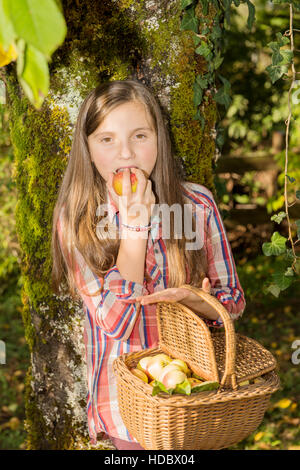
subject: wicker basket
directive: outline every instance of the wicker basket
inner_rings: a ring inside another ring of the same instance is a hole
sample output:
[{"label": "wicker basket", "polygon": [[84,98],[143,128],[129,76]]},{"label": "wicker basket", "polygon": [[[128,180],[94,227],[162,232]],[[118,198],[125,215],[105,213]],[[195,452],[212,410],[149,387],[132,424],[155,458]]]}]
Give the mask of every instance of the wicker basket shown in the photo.
[{"label": "wicker basket", "polygon": [[[114,362],[114,372],[117,378],[119,409],[125,425],[129,431],[146,450],[184,450],[221,449],[232,445],[244,439],[260,425],[267,407],[271,394],[278,390],[280,385],[278,377],[275,372],[276,362],[273,356],[257,342],[244,336],[235,334],[232,320],[227,311],[217,299],[199,289],[184,284],[184,287],[190,289],[216,309],[223,321],[225,331],[212,334],[202,319],[195,313],[181,303],[157,302],[157,315],[159,335],[159,347],[121,355]],[[129,371],[144,357],[158,354],[162,352],[186,362],[192,371],[208,380],[218,381],[221,385],[218,390],[194,393],[188,396],[179,394],[168,395],[162,392],[152,397],[152,387],[135,376]],[[263,381],[239,388],[239,382],[261,376]]]}]

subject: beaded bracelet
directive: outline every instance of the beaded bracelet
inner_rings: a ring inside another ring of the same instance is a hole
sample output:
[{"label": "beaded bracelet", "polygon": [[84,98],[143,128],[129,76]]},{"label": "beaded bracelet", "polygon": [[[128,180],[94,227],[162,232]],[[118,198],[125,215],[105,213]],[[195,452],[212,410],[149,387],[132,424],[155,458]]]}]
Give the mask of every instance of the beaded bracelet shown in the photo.
[{"label": "beaded bracelet", "polygon": [[129,229],[130,230],[137,231],[137,232],[141,231],[145,231],[151,229],[153,225],[157,224],[158,223],[153,223],[146,226],[132,226],[122,223],[121,225]]}]

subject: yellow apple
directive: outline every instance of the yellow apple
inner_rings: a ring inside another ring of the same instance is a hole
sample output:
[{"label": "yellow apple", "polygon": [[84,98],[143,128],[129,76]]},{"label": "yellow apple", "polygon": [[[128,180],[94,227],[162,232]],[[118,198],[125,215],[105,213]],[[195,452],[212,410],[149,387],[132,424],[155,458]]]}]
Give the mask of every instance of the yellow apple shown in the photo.
[{"label": "yellow apple", "polygon": [[[122,196],[123,178],[123,174],[124,170],[120,170],[117,174],[114,174],[112,183],[114,189],[119,196]],[[137,178],[135,174],[130,172],[130,175],[131,189],[133,193],[136,192],[137,186]]]},{"label": "yellow apple", "polygon": [[170,371],[175,369],[176,370],[182,370],[179,366],[178,364],[173,364],[173,361],[164,367],[163,368],[158,378],[158,381],[162,382],[164,376]]},{"label": "yellow apple", "polygon": [[247,381],[240,382],[238,385],[242,387],[245,386],[249,385],[250,381],[249,383],[249,380],[245,380]]},{"label": "yellow apple", "polygon": [[172,360],[170,357],[164,354],[159,354],[155,356],[154,356],[147,366],[147,372],[151,379],[158,379],[163,368],[171,362]]},{"label": "yellow apple", "polygon": [[136,368],[132,368],[131,371],[133,374],[145,382],[148,383],[148,376],[142,371]]}]

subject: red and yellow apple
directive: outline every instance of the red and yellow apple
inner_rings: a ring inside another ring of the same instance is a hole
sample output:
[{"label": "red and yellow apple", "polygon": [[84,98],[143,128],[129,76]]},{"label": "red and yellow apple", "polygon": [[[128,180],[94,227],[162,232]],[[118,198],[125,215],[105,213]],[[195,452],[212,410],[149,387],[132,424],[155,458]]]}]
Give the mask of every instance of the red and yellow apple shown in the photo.
[{"label": "red and yellow apple", "polygon": [[186,380],[187,378],[186,374],[181,370],[177,368],[173,368],[158,378],[159,382],[160,382],[165,386],[167,390],[175,388],[177,384],[180,384]]},{"label": "red and yellow apple", "polygon": [[133,374],[137,377],[144,381],[144,382],[148,383],[148,377],[145,372],[142,371],[136,368],[132,368],[131,370],[132,374]]},{"label": "red and yellow apple", "polygon": [[[122,196],[123,190],[122,191],[123,185],[123,174],[124,170],[120,170],[118,173],[114,174],[112,184],[114,189],[119,196]],[[130,171],[130,175],[131,189],[132,193],[136,192],[137,186],[137,178],[135,174],[131,172]]]}]

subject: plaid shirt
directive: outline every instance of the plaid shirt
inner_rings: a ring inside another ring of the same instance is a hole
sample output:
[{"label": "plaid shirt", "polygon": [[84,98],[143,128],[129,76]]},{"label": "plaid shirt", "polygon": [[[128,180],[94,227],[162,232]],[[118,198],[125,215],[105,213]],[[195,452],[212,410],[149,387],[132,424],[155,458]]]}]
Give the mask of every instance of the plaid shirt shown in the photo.
[{"label": "plaid shirt", "polygon": [[[87,413],[89,433],[92,443],[96,443],[97,434],[103,431],[114,437],[132,442],[137,442],[126,428],[119,412],[117,394],[117,383],[113,371],[113,362],[119,355],[147,348],[158,347],[158,333],[156,317],[156,304],[142,305],[138,311],[134,299],[139,296],[166,289],[168,285],[168,268],[161,219],[154,219],[159,223],[153,227],[149,233],[147,245],[144,284],[123,279],[115,264],[102,279],[96,276],[90,269],[80,253],[76,249],[76,285],[83,302],[83,307],[85,314],[84,337],[86,356],[88,393],[87,398]],[[211,284],[211,293],[225,306],[233,320],[241,316],[246,305],[243,291],[239,282],[231,249],[220,214],[211,192],[205,187],[196,183],[184,182],[186,200],[196,212],[197,230],[204,245],[208,263],[207,275]],[[109,222],[118,230],[120,222],[117,208],[107,192]],[[60,243],[66,262],[68,262],[68,246],[63,241],[63,210],[57,225]],[[103,285],[102,295],[91,297],[81,292],[82,287],[87,292],[94,293]],[[209,326],[222,327],[221,318],[215,321],[203,319]],[[188,268],[186,284],[190,282],[190,274]]]}]

